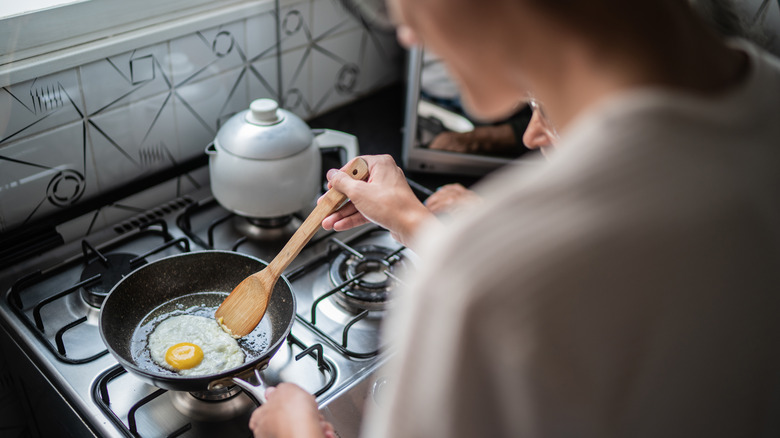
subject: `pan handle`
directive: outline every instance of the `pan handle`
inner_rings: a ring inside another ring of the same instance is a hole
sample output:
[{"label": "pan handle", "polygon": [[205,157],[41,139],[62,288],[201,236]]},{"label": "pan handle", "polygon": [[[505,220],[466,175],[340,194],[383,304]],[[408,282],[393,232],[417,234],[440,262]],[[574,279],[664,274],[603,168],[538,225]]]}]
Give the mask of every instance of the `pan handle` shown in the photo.
[{"label": "pan handle", "polygon": [[267,387],[258,370],[255,368],[254,373],[258,383],[257,385],[253,385],[245,380],[235,377],[232,379],[234,383],[240,387],[252,397],[259,405],[266,404],[266,399],[265,394]]},{"label": "pan handle", "polygon": [[246,379],[251,378],[253,371],[262,370],[266,368],[271,357],[267,357],[257,364],[252,368],[243,370],[240,372],[229,377],[225,377],[209,382],[206,389],[210,391],[225,388],[229,388],[235,386],[235,382],[233,381],[233,377],[238,377],[242,379]]}]

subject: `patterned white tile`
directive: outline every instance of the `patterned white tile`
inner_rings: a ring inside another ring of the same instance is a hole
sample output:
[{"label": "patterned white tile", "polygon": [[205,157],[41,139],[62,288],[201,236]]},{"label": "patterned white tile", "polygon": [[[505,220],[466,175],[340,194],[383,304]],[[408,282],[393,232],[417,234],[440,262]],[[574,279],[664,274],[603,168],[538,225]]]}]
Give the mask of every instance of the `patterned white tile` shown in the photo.
[{"label": "patterned white tile", "polygon": [[311,24],[312,40],[317,41],[348,30],[353,30],[361,27],[361,24],[344,8],[339,0],[315,0],[312,4],[312,15]]},{"label": "patterned white tile", "polygon": [[168,47],[167,42],[127,52],[79,67],[87,114],[91,116],[117,107],[121,105],[131,103],[168,90],[172,87]]},{"label": "patterned white tile", "polygon": [[83,123],[76,122],[29,137],[3,147],[0,152],[0,221],[6,230],[67,208],[98,193],[95,170],[92,161],[88,159],[84,140]]},{"label": "patterned white tile", "polygon": [[176,121],[183,158],[191,158],[204,153],[205,148],[214,138],[220,126],[234,114],[249,107],[249,90],[247,82],[247,69],[239,68],[184,86],[177,90],[175,102],[176,112]]},{"label": "patterned white tile", "polygon": [[277,100],[278,98],[279,77],[278,72],[278,57],[264,58],[251,64],[247,72],[247,77],[249,85],[249,101],[260,98],[271,98]]},{"label": "patterned white tile", "polygon": [[780,2],[773,0],[741,0],[732,2],[736,12],[751,35],[747,36],[750,38],[757,37],[761,46],[780,57]]},{"label": "patterned white tile", "polygon": [[72,69],[10,86],[0,89],[0,124],[0,147],[5,143],[17,140],[82,118],[83,110],[83,104],[76,70]]},{"label": "patterned white tile", "polygon": [[362,29],[357,29],[322,41],[313,45],[310,56],[312,61],[312,110],[314,114],[319,114],[355,98],[362,73],[360,63],[363,33]]},{"label": "patterned white tile", "polygon": [[248,18],[245,25],[246,29],[246,55],[250,62],[275,56],[277,52],[276,16],[275,11],[271,11]]},{"label": "patterned white tile", "polygon": [[[92,196],[115,188],[202,154],[220,126],[232,115],[247,108],[251,100],[262,97],[281,98],[281,105],[306,119],[398,78],[403,63],[393,37],[370,34],[342,8],[337,0],[291,0],[277,13],[269,1],[244,20],[221,24],[176,39],[118,54],[77,68],[0,89],[0,125],[0,231],[49,214]],[[86,233],[119,220],[129,206],[116,204],[69,223],[69,232]],[[180,193],[209,183],[207,167],[165,184]],[[147,201],[133,199],[131,209],[140,207]]]},{"label": "patterned white tile", "polygon": [[205,186],[208,184],[208,167],[205,166],[187,174],[156,185],[146,190],[71,220],[57,226],[57,230],[67,242],[87,237],[91,234],[107,227],[113,227],[138,215],[158,208],[162,205],[169,203],[174,199]]},{"label": "patterned white tile", "polygon": [[192,190],[198,189],[209,185],[210,179],[208,166],[204,166],[190,172],[186,175],[180,178],[179,189],[180,191],[180,195],[186,194]]},{"label": "patterned white tile", "polygon": [[163,94],[93,117],[88,125],[89,140],[97,174],[99,187],[103,192],[118,187],[130,181],[174,165],[180,161],[180,152],[174,127],[173,105],[170,94]]},{"label": "patterned white tile", "polygon": [[311,1],[306,1],[298,3],[280,9],[279,19],[280,31],[280,43],[282,52],[308,45],[312,39],[310,27],[311,13]]},{"label": "patterned white tile", "polygon": [[[768,5],[762,14],[756,14],[756,22],[754,26],[758,27],[767,40],[765,46],[773,53],[778,56],[780,56],[780,2],[775,1]],[[756,11],[760,10],[757,6]]]},{"label": "patterned white tile", "polygon": [[194,178],[185,176],[181,176],[169,180],[156,185],[148,189],[125,198],[107,206],[101,209],[100,216],[107,224],[116,224],[143,213],[156,208],[198,188],[202,187],[201,183]]},{"label": "patterned white tile", "polygon": [[403,71],[405,51],[400,48],[394,34],[374,31],[364,31],[360,66],[361,70],[361,76],[357,91],[364,93],[374,90],[397,81],[402,77]]},{"label": "patterned white tile", "polygon": [[183,37],[175,39],[170,42],[171,59],[173,67],[173,82],[177,87],[234,69],[244,63],[246,59],[244,51],[245,37],[244,20],[192,33]]},{"label": "patterned white tile", "polygon": [[281,58],[281,68],[283,92],[283,98],[282,107],[296,114],[305,120],[312,116],[311,105],[311,47],[306,47],[284,53]]},{"label": "patterned white tile", "polygon": [[97,211],[93,211],[58,225],[56,228],[57,232],[61,235],[66,243],[87,237],[93,232],[101,230],[110,225],[102,213],[102,209],[98,209]]}]

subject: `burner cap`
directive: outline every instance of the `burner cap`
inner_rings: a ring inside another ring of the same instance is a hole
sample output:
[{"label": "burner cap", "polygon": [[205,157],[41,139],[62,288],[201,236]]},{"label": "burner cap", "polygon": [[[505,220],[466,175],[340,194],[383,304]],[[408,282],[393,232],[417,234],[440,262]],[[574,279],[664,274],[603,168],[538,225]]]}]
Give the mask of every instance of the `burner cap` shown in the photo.
[{"label": "burner cap", "polygon": [[172,404],[182,414],[197,421],[216,423],[217,422],[229,421],[239,416],[250,414],[257,405],[247,396],[243,394],[238,386],[234,386],[222,390],[193,393],[178,391],[170,391]]},{"label": "burner cap", "polygon": [[356,252],[362,255],[361,257],[349,251],[343,251],[331,262],[330,276],[334,286],[355,279],[352,283],[334,295],[334,299],[341,305],[352,311],[369,310],[383,310],[390,299],[396,282],[390,274],[397,275],[396,270],[402,269],[404,263],[401,255],[389,257],[394,251],[388,248],[372,245],[365,245],[354,248]]},{"label": "burner cap", "polygon": [[245,217],[246,221],[255,226],[263,228],[277,228],[282,227],[290,223],[293,217],[292,215],[288,215],[284,216],[271,218],[253,218]]},{"label": "burner cap", "polygon": [[147,260],[141,259],[132,264],[131,261],[137,259],[137,255],[126,253],[114,253],[105,255],[106,261],[104,261],[100,258],[94,258],[88,262],[81,275],[80,281],[86,280],[96,275],[100,274],[100,278],[94,282],[82,288],[81,293],[82,298],[90,305],[96,307],[100,307],[105,298],[113,287],[116,284],[125,276],[137,268],[145,264]]},{"label": "burner cap", "polygon": [[274,242],[286,242],[294,233],[300,225],[300,221],[292,215],[273,218],[249,218],[241,216],[236,216],[233,222],[235,229],[240,233],[250,239],[255,241]]}]

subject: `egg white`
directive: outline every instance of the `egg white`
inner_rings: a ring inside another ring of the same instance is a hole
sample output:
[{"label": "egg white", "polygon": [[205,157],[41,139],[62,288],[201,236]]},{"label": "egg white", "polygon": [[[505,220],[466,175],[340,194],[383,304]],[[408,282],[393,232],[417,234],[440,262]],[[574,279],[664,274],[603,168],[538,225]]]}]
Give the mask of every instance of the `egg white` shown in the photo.
[{"label": "egg white", "polygon": [[[168,318],[163,321],[149,334],[148,345],[153,361],[164,368],[174,371],[181,375],[188,376],[211,375],[236,367],[244,363],[245,357],[236,340],[222,330],[214,319],[201,316],[187,315],[181,315]],[[199,346],[203,352],[203,360],[193,368],[178,370],[166,362],[165,357],[167,350],[172,346],[184,342],[192,343]]]}]

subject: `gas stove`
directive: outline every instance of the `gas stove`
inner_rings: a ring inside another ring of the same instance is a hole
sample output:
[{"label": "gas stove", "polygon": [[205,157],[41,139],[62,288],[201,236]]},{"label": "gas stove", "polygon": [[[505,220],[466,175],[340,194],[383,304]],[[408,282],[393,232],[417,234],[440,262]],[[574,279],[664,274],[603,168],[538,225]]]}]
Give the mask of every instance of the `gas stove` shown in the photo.
[{"label": "gas stove", "polygon": [[[25,377],[19,398],[28,402],[42,435],[67,430],[75,436],[123,437],[172,436],[251,436],[247,423],[256,403],[236,386],[203,393],[168,391],[144,383],[121,367],[102,343],[98,326],[99,307],[115,283],[138,267],[164,257],[192,251],[215,250],[234,251],[270,261],[305,218],[306,211],[289,217],[261,220],[242,218],[222,208],[213,197],[206,183],[198,188],[71,242],[0,271],[0,320],[4,331],[2,348],[17,373]],[[392,239],[387,231],[369,224],[343,233],[319,231],[285,272],[297,301],[296,314],[290,335],[260,374],[268,385],[293,381],[315,395],[324,416],[333,423],[340,437],[358,436],[364,404],[378,401],[385,381],[379,370],[390,352],[380,337],[380,324],[407,271],[414,268],[415,255]]]}]

